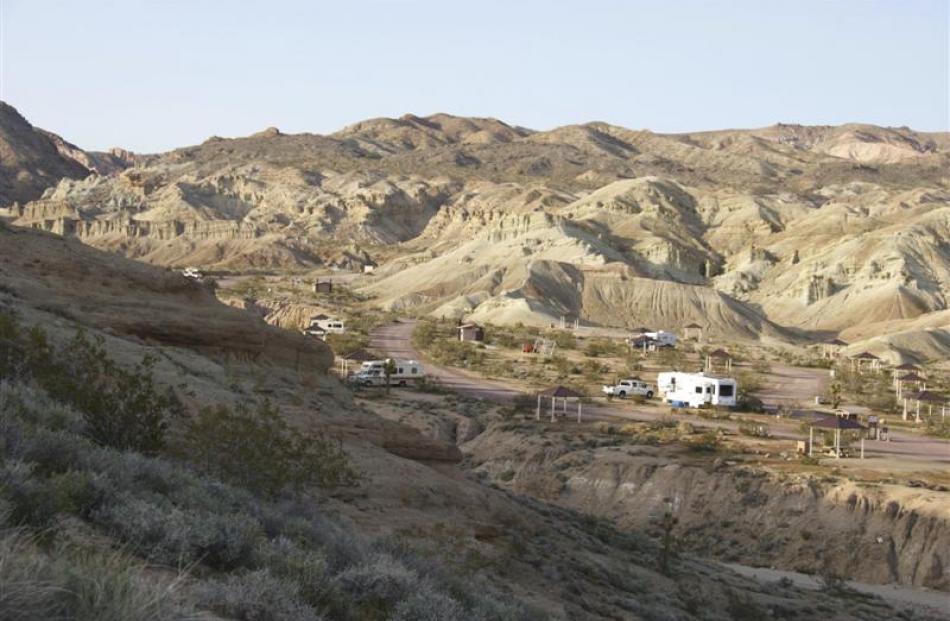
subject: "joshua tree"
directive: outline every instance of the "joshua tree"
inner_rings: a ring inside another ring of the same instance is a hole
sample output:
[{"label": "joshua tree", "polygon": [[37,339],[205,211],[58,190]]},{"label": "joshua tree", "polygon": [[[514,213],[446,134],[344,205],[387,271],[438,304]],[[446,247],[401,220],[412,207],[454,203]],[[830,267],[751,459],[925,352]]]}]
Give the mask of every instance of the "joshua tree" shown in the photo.
[{"label": "joshua tree", "polygon": [[842,386],[840,382],[835,381],[830,385],[829,389],[829,393],[832,409],[837,409],[840,405],[842,401]]}]

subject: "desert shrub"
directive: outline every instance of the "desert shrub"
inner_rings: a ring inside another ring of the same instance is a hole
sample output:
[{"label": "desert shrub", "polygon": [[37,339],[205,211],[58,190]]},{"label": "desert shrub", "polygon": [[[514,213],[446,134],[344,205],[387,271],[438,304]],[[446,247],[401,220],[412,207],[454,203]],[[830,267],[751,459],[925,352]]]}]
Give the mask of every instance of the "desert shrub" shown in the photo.
[{"label": "desert shrub", "polygon": [[158,500],[154,502],[125,495],[94,514],[92,519],[118,538],[132,545],[139,554],[153,561],[175,566],[199,561],[211,567],[227,570],[249,565],[263,533],[258,521],[245,513],[213,513],[177,507],[166,501]]},{"label": "desert shrub", "polygon": [[752,421],[741,421],[738,426],[738,430],[740,434],[749,436],[766,438],[770,437],[769,427],[767,424],[759,423]]},{"label": "desert shrub", "polygon": [[607,339],[591,339],[588,343],[584,350],[585,355],[589,357],[622,356],[627,353],[627,347],[621,343]]},{"label": "desert shrub", "polygon": [[698,452],[715,452],[719,450],[720,446],[720,441],[718,435],[714,432],[707,432],[698,436],[687,439],[684,443],[691,451]]},{"label": "desert shrub", "polygon": [[764,404],[761,399],[740,389],[740,393],[735,406],[736,410],[744,412],[756,413],[760,413],[764,411]]},{"label": "desert shrub", "polygon": [[233,409],[224,405],[205,408],[189,422],[180,449],[181,454],[204,471],[258,493],[273,495],[288,487],[297,491],[311,484],[327,488],[355,484],[359,477],[339,443],[320,435],[303,436],[288,425],[276,407],[265,401],[258,404],[253,411],[242,404]]},{"label": "desert shrub", "polygon": [[342,334],[327,334],[325,338],[326,343],[337,356],[350,354],[356,351],[367,347],[369,340],[366,336],[350,332]]},{"label": "desert shrub", "polygon": [[417,591],[398,604],[389,619],[395,621],[467,621],[472,618],[455,599],[426,587]]},{"label": "desert shrub", "polygon": [[54,475],[47,478],[35,476],[33,465],[17,461],[7,461],[0,466],[0,492],[9,504],[9,520],[15,524],[20,524],[41,527],[48,525],[57,516],[63,514],[86,516],[100,503],[102,497],[88,473],[72,471]]},{"label": "desert shrub", "polygon": [[727,604],[727,611],[732,619],[739,621],[764,621],[772,617],[764,608],[753,600],[747,595],[741,595],[730,589],[726,590]]},{"label": "desert shrub", "polygon": [[6,621],[33,621],[38,619],[84,621],[169,621],[192,617],[191,611],[180,603],[176,594],[178,582],[146,577],[132,560],[120,553],[103,554],[91,549],[59,544],[50,554],[44,553],[31,538],[21,532],[11,531],[1,535],[0,548],[0,617]]},{"label": "desert shrub", "polygon": [[924,430],[926,434],[940,438],[950,439],[950,421],[933,417],[925,421],[925,426]]},{"label": "desert shrub", "polygon": [[338,578],[341,588],[369,614],[384,614],[389,611],[397,604],[419,589],[420,585],[419,576],[389,555],[378,554],[364,562],[341,573]]},{"label": "desert shrub", "polygon": [[42,329],[36,327],[24,332],[10,315],[5,315],[0,330],[7,338],[0,338],[0,378],[25,377],[31,378],[56,401],[72,406],[82,415],[85,425],[85,433],[96,442],[106,446],[152,453],[163,448],[169,418],[182,412],[181,404],[171,389],[161,390],[156,386],[153,375],[155,359],[147,356],[131,368],[119,365],[107,355],[101,339],[91,340],[79,330],[70,342],[61,347],[53,347]]},{"label": "desert shrub", "polygon": [[199,584],[194,591],[198,605],[228,618],[250,621],[318,621],[322,618],[311,606],[301,600],[298,588],[293,582],[276,578],[267,568],[240,575],[230,576],[223,579],[209,581]]},{"label": "desert shrub", "polygon": [[302,600],[318,609],[340,610],[346,607],[346,601],[333,577],[333,573],[325,555],[312,550],[307,550],[284,536],[280,536],[273,540],[265,542],[259,547],[257,554],[257,565],[261,568],[267,568],[275,577],[292,582],[297,585],[299,594]]},{"label": "desert shrub", "polygon": [[511,400],[511,406],[514,411],[522,413],[535,412],[537,408],[538,401],[537,396],[523,393],[520,393]]},{"label": "desert shrub", "polygon": [[576,340],[574,336],[570,331],[564,330],[551,330],[546,335],[546,337],[554,341],[558,348],[567,349],[574,349],[576,346]]}]

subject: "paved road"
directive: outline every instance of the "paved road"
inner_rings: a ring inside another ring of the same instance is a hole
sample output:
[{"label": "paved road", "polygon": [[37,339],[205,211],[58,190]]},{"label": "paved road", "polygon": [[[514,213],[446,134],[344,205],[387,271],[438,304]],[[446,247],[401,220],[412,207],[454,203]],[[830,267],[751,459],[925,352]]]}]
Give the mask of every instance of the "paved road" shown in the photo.
[{"label": "paved road", "polygon": [[[447,389],[472,397],[500,403],[510,402],[516,395],[523,394],[513,383],[485,378],[458,369],[445,367],[426,359],[411,345],[411,337],[416,321],[407,320],[381,327],[372,334],[370,348],[393,357],[424,360],[428,376],[438,379]],[[918,469],[925,468],[950,469],[950,442],[938,439],[891,429],[889,442],[866,441],[866,455],[876,458],[863,461],[864,466],[886,468],[900,465],[904,468]],[[813,403],[815,394],[820,394],[828,377],[828,370],[790,367],[775,364],[772,370],[768,388],[760,392],[765,403],[783,404],[788,403],[802,404]],[[649,407],[637,408],[626,402],[621,404],[597,401],[584,405],[584,418],[588,420],[623,420],[648,422],[671,417],[666,409]],[[802,438],[798,420],[776,419],[769,424],[772,435],[782,439],[795,440]],[[673,420],[686,420],[695,425],[715,427],[736,431],[739,425],[732,422],[705,420],[685,413],[672,415]],[[858,460],[846,460],[854,464]],[[568,414],[572,413],[570,404]]]}]

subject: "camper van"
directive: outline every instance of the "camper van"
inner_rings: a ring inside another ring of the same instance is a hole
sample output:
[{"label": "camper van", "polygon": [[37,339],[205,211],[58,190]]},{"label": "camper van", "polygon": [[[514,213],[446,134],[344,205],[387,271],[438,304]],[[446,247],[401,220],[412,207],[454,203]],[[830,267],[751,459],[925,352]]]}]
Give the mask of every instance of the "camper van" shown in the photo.
[{"label": "camper van", "polygon": [[675,405],[686,406],[696,408],[708,406],[718,406],[731,407],[736,405],[737,393],[737,383],[735,379],[710,375],[703,373],[667,372],[660,372],[657,379],[657,386],[665,402]]},{"label": "camper van", "polygon": [[678,340],[676,334],[666,331],[660,330],[653,332],[647,332],[643,335],[654,341],[657,347],[675,347]]},{"label": "camper van", "polygon": [[324,315],[318,315],[311,318],[310,323],[307,330],[321,330],[326,334],[345,334],[345,325],[342,320]]},{"label": "camper van", "polygon": [[[390,359],[385,359],[364,362],[357,373],[350,377],[349,381],[362,386],[382,386],[386,384],[386,377],[385,368]],[[424,371],[419,361],[393,359],[395,368],[389,379],[390,385],[404,386],[424,378]]]}]

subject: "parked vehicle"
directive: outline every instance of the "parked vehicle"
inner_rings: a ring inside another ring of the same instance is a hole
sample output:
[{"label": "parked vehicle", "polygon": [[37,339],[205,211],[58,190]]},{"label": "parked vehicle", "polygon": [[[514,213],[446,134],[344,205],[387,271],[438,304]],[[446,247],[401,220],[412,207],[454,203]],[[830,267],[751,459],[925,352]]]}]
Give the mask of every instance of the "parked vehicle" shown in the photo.
[{"label": "parked vehicle", "polygon": [[669,332],[661,330],[653,332],[648,332],[643,335],[651,339],[655,342],[657,347],[675,347],[678,341],[676,334]]},{"label": "parked vehicle", "polygon": [[617,384],[612,386],[606,384],[602,388],[602,392],[608,396],[615,396],[621,398],[637,395],[649,399],[653,397],[655,393],[653,385],[637,378],[628,378],[620,380]]},{"label": "parked vehicle", "polygon": [[182,275],[188,278],[196,280],[200,280],[204,277],[201,271],[194,267],[187,267],[182,271]]},{"label": "parked vehicle", "polygon": [[697,408],[707,406],[722,406],[731,407],[736,405],[738,385],[735,379],[710,375],[703,373],[674,372],[660,372],[657,383],[658,388],[665,402],[675,406]]},{"label": "parked vehicle", "polygon": [[364,362],[357,373],[348,378],[350,382],[363,386],[386,386],[386,366],[391,360],[393,364],[392,372],[389,378],[389,384],[395,386],[406,386],[425,377],[424,369],[418,361],[412,360],[385,359]]},{"label": "parked vehicle", "polygon": [[345,334],[345,325],[343,321],[335,318],[313,319],[308,329],[320,328],[327,334]]}]

